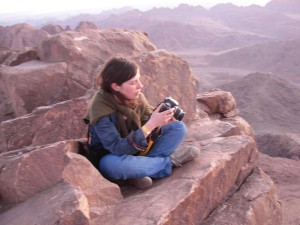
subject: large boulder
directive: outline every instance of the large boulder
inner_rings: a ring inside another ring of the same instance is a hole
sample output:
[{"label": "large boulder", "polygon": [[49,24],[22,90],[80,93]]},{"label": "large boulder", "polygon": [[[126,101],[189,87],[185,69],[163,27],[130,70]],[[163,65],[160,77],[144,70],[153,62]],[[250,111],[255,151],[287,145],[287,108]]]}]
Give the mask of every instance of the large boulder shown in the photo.
[{"label": "large boulder", "polygon": [[24,23],[19,23],[21,24],[17,24],[10,26],[4,27],[0,29],[0,47],[4,47],[8,49],[21,51],[26,49],[27,48],[31,48],[35,47],[40,44],[43,40],[47,39],[50,35],[45,31],[36,28],[28,24]]},{"label": "large boulder", "polygon": [[[95,84],[95,78],[103,67],[104,63],[114,56],[121,56],[129,58],[138,63],[141,68],[142,78],[145,87],[144,91],[149,99],[149,102],[155,106],[165,97],[170,96],[179,101],[180,105],[189,115],[186,120],[194,115],[195,109],[194,103],[196,88],[196,81],[192,74],[186,61],[175,55],[165,50],[157,50],[155,46],[150,42],[148,36],[141,32],[117,29],[101,30],[85,29],[79,32],[75,31],[66,31],[50,37],[42,42],[36,49],[37,58],[29,58],[25,60],[13,67],[8,64],[0,67],[0,93],[3,93],[3,99],[0,104],[4,106],[0,108],[0,117],[1,121],[21,116],[32,112],[36,107],[52,105],[58,102],[80,97],[84,95],[91,90],[95,91],[98,87]],[[14,58],[18,58],[17,54]]]},{"label": "large boulder", "polygon": [[1,149],[0,152],[14,150],[29,146],[38,146],[65,140],[85,137],[87,133],[87,126],[84,124],[83,119],[87,109],[89,100],[88,95],[80,98],[54,104],[50,106],[41,107],[37,108],[34,112],[17,118],[13,120],[9,120],[5,121],[0,124],[0,129],[4,136],[0,140],[0,146],[4,146],[4,149]]}]

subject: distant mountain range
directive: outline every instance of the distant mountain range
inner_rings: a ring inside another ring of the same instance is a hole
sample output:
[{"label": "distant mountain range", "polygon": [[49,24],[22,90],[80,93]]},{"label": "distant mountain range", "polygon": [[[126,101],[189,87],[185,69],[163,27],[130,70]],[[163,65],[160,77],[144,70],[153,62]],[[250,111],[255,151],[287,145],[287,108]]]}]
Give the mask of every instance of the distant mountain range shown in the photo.
[{"label": "distant mountain range", "polygon": [[229,68],[231,67],[263,72],[276,74],[276,75],[286,79],[300,84],[300,38],[295,40],[285,41],[274,41],[266,43],[253,45],[253,46],[246,47],[228,52],[217,56],[207,56],[208,62],[209,60],[211,66],[215,65]]},{"label": "distant mountain range", "polygon": [[[300,21],[281,12],[271,10],[266,7],[254,6],[244,7],[240,7],[230,4],[220,4],[208,10],[200,6],[193,6],[182,4],[173,9],[165,8],[154,8],[144,12],[134,9],[115,12],[112,11],[94,15],[88,14],[82,14],[63,20],[52,20],[51,24],[57,24],[63,27],[69,26],[74,29],[78,25],[80,21],[88,21],[94,23],[99,29],[108,28],[120,28],[140,30],[146,32],[149,36],[152,42],[158,47],[173,50],[196,49],[202,49],[223,50],[242,47],[273,40],[285,40],[300,37]],[[46,24],[39,24],[41,26]]]},{"label": "distant mountain range", "polygon": [[251,125],[253,127],[257,134],[266,133],[300,133],[300,103],[299,99],[300,93],[300,86],[294,84],[274,75],[258,73],[252,73],[236,81],[220,86],[219,89],[230,91],[237,101],[237,107],[241,110],[240,115],[246,119]]}]

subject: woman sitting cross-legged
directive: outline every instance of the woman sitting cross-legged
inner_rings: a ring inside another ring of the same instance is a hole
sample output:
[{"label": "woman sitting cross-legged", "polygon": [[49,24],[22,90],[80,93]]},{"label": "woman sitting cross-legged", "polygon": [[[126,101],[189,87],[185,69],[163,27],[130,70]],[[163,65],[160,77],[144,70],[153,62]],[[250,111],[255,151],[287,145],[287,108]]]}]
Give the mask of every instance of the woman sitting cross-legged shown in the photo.
[{"label": "woman sitting cross-legged", "polygon": [[140,72],[138,67],[135,63],[123,58],[113,58],[107,62],[99,75],[97,81],[101,88],[95,95],[91,101],[86,115],[85,120],[89,122],[90,144],[91,151],[101,153],[101,157],[98,163],[98,168],[102,175],[111,181],[128,180],[134,185],[139,188],[146,188],[152,185],[152,178],[161,178],[171,175],[173,167],[179,167],[184,163],[193,159],[198,155],[199,149],[192,146],[187,146],[178,148],[185,138],[187,130],[185,124],[180,120],[174,119],[174,107],[160,112],[162,105],[161,103],[155,110],[151,107],[142,92],[143,85],[140,80]]}]

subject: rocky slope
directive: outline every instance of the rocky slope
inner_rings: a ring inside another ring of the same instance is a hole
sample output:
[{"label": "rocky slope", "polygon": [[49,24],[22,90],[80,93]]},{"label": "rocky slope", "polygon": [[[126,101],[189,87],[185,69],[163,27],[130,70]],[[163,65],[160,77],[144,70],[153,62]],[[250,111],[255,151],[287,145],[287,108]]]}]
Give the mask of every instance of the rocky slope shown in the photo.
[{"label": "rocky slope", "polygon": [[254,73],[246,76],[236,81],[220,86],[221,90],[231,91],[236,98],[237,104],[242,116],[248,121],[255,130],[256,134],[265,133],[300,133],[300,129],[298,125],[300,116],[299,111],[300,104],[298,100],[300,94],[300,90],[299,86],[295,84],[271,74]]},{"label": "rocky slope", "polygon": [[[186,61],[170,52],[156,48],[144,33],[130,30],[113,29],[101,30],[85,28],[79,31],[66,31],[45,39],[34,49],[36,57],[26,57],[27,50],[20,52],[6,52],[0,68],[1,90],[5,97],[3,103],[9,110],[1,112],[3,120],[0,125],[0,198],[0,224],[21,224],[53,224],[58,223],[67,225],[104,224],[213,224],[221,218],[225,224],[232,220],[244,224],[281,224],[282,218],[281,209],[273,181],[257,166],[258,153],[252,129],[244,119],[238,116],[235,100],[229,92],[219,91],[207,93],[196,97],[197,83]],[[116,55],[128,57],[138,63],[141,68],[142,80],[145,87],[144,91],[151,104],[156,105],[163,97],[171,95],[178,100],[187,113],[185,119],[189,132],[185,144],[192,144],[202,148],[200,157],[181,168],[174,170],[170,177],[156,181],[153,187],[143,191],[137,190],[127,184],[116,184],[104,179],[98,171],[82,156],[78,154],[78,140],[84,140],[86,127],[82,119],[92,95],[97,89],[94,83],[95,76],[109,58]],[[8,112],[12,118],[6,118]]]},{"label": "rocky slope", "polygon": [[300,83],[299,70],[300,44],[300,38],[288,41],[277,41],[261,44],[259,44],[234,50],[226,53],[215,56],[207,56],[210,66],[245,69],[253,71],[258,71],[264,73],[271,73],[293,82]]},{"label": "rocky slope", "polygon": [[[40,29],[26,24],[19,24],[9,27],[0,27],[0,96],[0,153],[0,188],[0,224],[20,224],[20,220],[27,224],[49,224],[53,221],[60,221],[65,224],[97,224],[105,220],[106,224],[117,224],[124,218],[133,224],[138,210],[141,221],[147,221],[151,224],[217,224],[232,224],[232,220],[240,224],[280,224],[289,225],[299,225],[298,207],[300,198],[298,192],[299,148],[298,111],[299,87],[283,79],[298,82],[298,58],[299,21],[296,14],[280,5],[279,13],[268,5],[264,7],[238,7],[231,5],[220,5],[210,10],[182,5],[174,9],[155,9],[142,13],[136,10],[116,16],[103,15],[99,16],[85,15],[69,20],[73,26],[48,24]],[[136,61],[142,68],[146,94],[154,105],[168,94],[180,100],[181,107],[189,110],[185,119],[189,129],[189,135],[186,141],[202,147],[201,155],[198,159],[175,171],[170,178],[155,181],[154,187],[145,191],[139,191],[125,183],[116,185],[103,179],[86,160],[77,154],[77,138],[85,137],[85,127],[82,122],[82,116],[95,87],[93,79],[105,61],[112,55],[123,55]],[[98,29],[90,20],[115,26],[128,25],[143,32],[118,29]],[[198,84],[204,85],[207,80],[212,88],[218,86],[224,91],[203,92],[194,103]],[[261,153],[258,162],[253,143],[254,133],[248,123],[237,115],[238,111],[254,128],[257,147],[259,151],[274,157],[278,156],[287,158],[273,158]],[[212,49],[213,53],[216,64],[210,64],[205,57]],[[223,54],[219,51],[262,43]],[[187,61],[160,47],[167,49],[176,49]],[[122,211],[122,207],[135,208],[132,214]],[[294,1],[270,1],[288,6]],[[222,87],[219,83],[232,83]],[[294,40],[277,41],[286,38]],[[227,107],[233,111],[224,112]],[[203,209],[202,201],[208,207]],[[125,213],[114,217],[120,211]],[[29,219],[28,215],[38,215]],[[255,156],[249,156],[250,150]]]}]

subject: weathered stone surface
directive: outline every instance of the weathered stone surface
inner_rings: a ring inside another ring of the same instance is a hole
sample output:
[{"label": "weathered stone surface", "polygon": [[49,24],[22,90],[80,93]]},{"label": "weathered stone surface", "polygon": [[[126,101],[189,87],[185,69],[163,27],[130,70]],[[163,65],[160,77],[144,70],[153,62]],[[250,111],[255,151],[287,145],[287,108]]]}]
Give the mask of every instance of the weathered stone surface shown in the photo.
[{"label": "weathered stone surface", "polygon": [[227,118],[234,117],[238,115],[239,114],[239,110],[238,109],[234,109],[226,113],[224,113],[221,115]]},{"label": "weathered stone surface", "polygon": [[48,24],[48,25],[42,27],[41,30],[43,30],[52,35],[60,33],[64,31],[64,29],[59,25]]},{"label": "weathered stone surface", "polygon": [[40,59],[38,58],[36,50],[32,49],[28,49],[30,50],[18,51],[3,51],[6,52],[6,56],[1,59],[0,60],[0,64],[10,66],[15,66],[32,60],[36,60]]},{"label": "weathered stone surface", "polygon": [[2,152],[6,152],[7,150],[7,145],[5,139],[5,137],[2,129],[0,129],[0,155]]},{"label": "weathered stone surface", "polygon": [[261,153],[260,152],[258,164],[265,172],[274,182],[278,191],[278,195],[279,201],[282,205],[283,225],[292,225],[300,224],[299,212],[300,198],[299,188],[300,184],[300,164],[299,160],[294,160],[285,158],[277,157],[271,157],[268,155]]},{"label": "weathered stone surface", "polygon": [[0,177],[0,194],[5,203],[14,203],[23,201],[31,196],[52,186],[61,180],[62,180],[62,173],[64,166],[65,153],[63,144],[58,143],[56,144],[36,149],[30,148],[13,151],[0,155],[0,166],[1,170]]},{"label": "weathered stone surface", "polygon": [[239,187],[236,184],[240,174],[240,170],[244,165],[254,162],[255,158],[250,159],[248,155],[253,155],[253,152],[257,152],[254,140],[246,136],[234,136],[226,138],[219,138],[211,139],[203,146],[199,157],[195,160],[185,165],[180,169],[175,169],[170,177],[160,180],[155,181],[154,187],[134,195],[127,196],[123,202],[119,204],[113,209],[109,209],[101,215],[93,220],[93,224],[166,224],[178,225],[185,224],[200,224],[216,206],[220,204]]},{"label": "weathered stone surface", "polygon": [[217,120],[212,121],[208,120],[194,120],[196,121],[192,121],[189,127],[188,134],[186,140],[186,141],[191,142],[210,139],[211,138],[220,137],[224,137],[236,135],[240,135],[241,133],[239,127],[228,122]]},{"label": "weathered stone surface", "polygon": [[27,48],[30,48],[35,47],[40,44],[43,40],[47,39],[49,36],[46,32],[36,28],[28,24],[22,23],[18,24],[16,24],[11,26],[3,27],[0,31],[0,46],[5,47],[12,50],[19,50],[21,51]]},{"label": "weathered stone surface", "polygon": [[291,158],[296,157],[300,158],[300,134],[294,134],[290,133],[282,134],[272,134],[268,133],[270,134],[263,134],[257,135],[257,144],[260,151],[261,152],[270,156],[274,157],[278,157]]},{"label": "weathered stone surface", "polygon": [[229,199],[223,204],[215,210],[203,224],[203,225],[228,224],[239,224],[256,225],[260,224],[267,225],[282,225],[282,219],[281,206],[278,200],[276,190],[275,184],[273,182],[260,168],[256,168],[251,176],[249,176],[243,186]]},{"label": "weathered stone surface", "polygon": [[[58,34],[44,41],[38,48],[39,55],[41,60],[49,62],[76,62],[81,65],[93,65],[96,61],[96,65],[100,65],[99,59],[104,58],[108,59],[109,58],[116,55],[130,56],[137,52],[141,52],[152,51],[156,49],[154,45],[149,40],[147,36],[140,32],[129,30],[116,29],[98,30],[87,29],[83,32],[69,31]],[[88,64],[84,64],[90,60]]]},{"label": "weathered stone surface", "polygon": [[228,122],[233,125],[236,126],[238,126],[240,133],[238,134],[248,135],[254,138],[256,137],[253,129],[249,123],[243,118],[239,116],[235,116],[235,117],[226,118],[222,118],[222,121]]},{"label": "weathered stone surface", "polygon": [[69,184],[80,188],[82,192],[88,200],[89,206],[90,208],[105,209],[122,201],[123,201],[123,197],[121,193],[120,188],[115,184],[109,181],[102,176],[98,171],[87,159],[82,156],[78,154],[68,152],[66,155],[65,162],[66,164],[62,175],[63,177],[63,181]]},{"label": "weathered stone surface", "polygon": [[81,21],[75,29],[77,31],[83,30],[86,29],[97,29],[97,27],[94,23],[86,21],[82,21],[82,23]]},{"label": "weathered stone surface", "polygon": [[55,224],[68,225],[90,225],[89,208],[88,201],[79,189],[63,183],[58,183],[58,184],[38,194],[27,200],[7,209],[2,209],[0,215],[0,224],[13,225],[31,225],[36,224],[51,225]]},{"label": "weathered stone surface", "polygon": [[229,92],[218,90],[216,90],[214,91],[202,93],[197,96],[197,100],[207,105],[211,112],[212,113],[218,113],[222,114],[227,113],[235,109],[236,105],[236,102],[231,93]]},{"label": "weathered stone surface", "polygon": [[6,67],[4,66],[0,67],[0,89],[4,94],[5,100],[5,104],[9,106],[8,112],[0,110],[0,114],[4,115],[9,113],[17,117],[30,113],[37,107],[42,106],[51,105],[68,99],[68,85],[67,87],[68,80],[66,72],[67,70],[67,64],[63,63],[41,63],[38,61],[31,61],[15,67]]},{"label": "weathered stone surface", "polygon": [[89,99],[87,96],[81,98],[59,103],[51,106],[38,108],[32,113],[16,119],[2,122],[0,128],[4,135],[3,141],[0,145],[5,146],[6,151],[22,148],[26,146],[37,146],[56,142],[71,139],[81,138],[86,136],[87,128],[82,119],[85,114]]},{"label": "weathered stone surface", "polygon": [[[0,155],[0,166],[1,170],[0,177],[0,195],[2,200],[2,204],[15,203],[19,203],[9,210],[9,212],[14,211],[16,214],[22,207],[26,207],[26,204],[21,203],[22,201],[34,204],[35,201],[44,201],[44,194],[38,194],[41,192],[46,192],[58,183],[68,184],[67,193],[71,187],[71,195],[75,187],[77,189],[75,195],[81,198],[73,201],[84,202],[83,208],[77,209],[77,205],[67,204],[71,211],[83,211],[87,216],[85,223],[88,224],[89,220],[96,214],[92,211],[100,212],[124,200],[119,187],[115,184],[110,182],[103,177],[86,158],[78,154],[72,153],[75,141],[65,141],[38,148],[33,148],[21,149],[16,151],[12,151]],[[50,214],[44,222],[49,220],[49,224],[54,224],[57,216]],[[54,208],[43,208],[43,213],[53,210],[60,210],[59,204],[54,204]],[[3,213],[6,209],[3,210],[0,203],[0,213],[9,217],[10,213]],[[62,224],[69,224],[69,218],[63,218]],[[21,217],[26,215],[25,214],[18,215],[19,221],[27,220]],[[63,214],[68,213],[67,209],[61,209]],[[68,198],[61,201],[71,201]],[[21,224],[31,224],[29,222]],[[26,212],[26,208],[22,209]],[[42,222],[38,224],[46,224]],[[51,218],[53,221],[50,223]],[[35,204],[33,207],[37,207]]]}]

